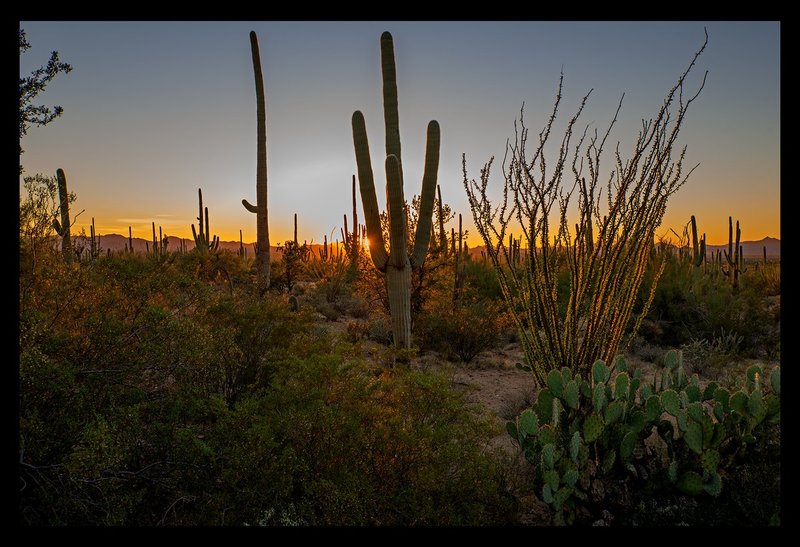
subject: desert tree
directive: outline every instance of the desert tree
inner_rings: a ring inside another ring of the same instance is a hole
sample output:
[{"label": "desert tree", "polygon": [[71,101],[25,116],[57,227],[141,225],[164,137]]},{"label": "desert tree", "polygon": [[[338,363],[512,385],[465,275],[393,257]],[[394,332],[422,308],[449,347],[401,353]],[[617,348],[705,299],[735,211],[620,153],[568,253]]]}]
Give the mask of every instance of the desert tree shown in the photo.
[{"label": "desert tree", "polygon": [[[69,73],[72,69],[71,65],[60,61],[58,51],[53,51],[47,64],[36,69],[30,75],[19,79],[19,133],[20,139],[25,136],[31,125],[42,126],[51,122],[63,113],[63,108],[59,106],[48,107],[48,106],[31,104],[34,100],[59,73]],[[20,56],[31,47],[24,30],[19,29],[19,50]],[[23,154],[21,142],[19,150]],[[20,174],[22,171],[22,166],[20,166]]]},{"label": "desert tree", "polygon": [[[607,176],[602,173],[605,146],[622,106],[622,98],[605,132],[578,128],[578,121],[592,90],[585,95],[566,126],[555,158],[545,159],[545,149],[551,137],[561,100],[563,72],[552,111],[537,139],[530,143],[522,108],[512,141],[508,141],[502,168],[504,181],[501,200],[492,203],[488,190],[492,158],[481,168],[479,180],[468,179],[466,156],[462,156],[463,180],[475,224],[497,275],[507,305],[518,330],[527,363],[539,384],[543,384],[549,371],[567,366],[573,373],[588,369],[597,358],[609,362],[617,352],[626,329],[633,317],[637,294],[643,283],[657,227],[661,224],[669,198],[683,185],[696,166],[684,170],[685,147],[679,147],[676,141],[690,106],[704,88],[707,72],[693,94],[684,94],[686,79],[707,45],[707,32],[704,43],[666,96],[654,119],[643,120],[629,157],[624,158],[619,141],[613,154],[613,164]],[[508,268],[512,251],[506,242],[511,229],[520,229],[525,247],[521,267]],[[570,274],[567,306],[559,310],[557,284],[559,257],[566,262]],[[650,291],[632,326],[634,333],[648,309],[664,263],[657,264]]]}]

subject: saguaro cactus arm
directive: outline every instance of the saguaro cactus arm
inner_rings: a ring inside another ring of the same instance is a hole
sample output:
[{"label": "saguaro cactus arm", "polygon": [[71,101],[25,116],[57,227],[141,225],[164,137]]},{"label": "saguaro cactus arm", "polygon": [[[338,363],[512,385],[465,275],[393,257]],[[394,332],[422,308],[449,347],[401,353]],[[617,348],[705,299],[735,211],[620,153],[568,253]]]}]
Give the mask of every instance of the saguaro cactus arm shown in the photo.
[{"label": "saguaro cactus arm", "polygon": [[352,117],[352,123],[354,143],[358,173],[359,185],[367,229],[367,233],[371,258],[376,268],[380,271],[385,271],[389,256],[386,250],[380,222],[380,213],[378,208],[368,142],[364,117],[360,111],[355,111]]},{"label": "saguaro cactus arm", "polygon": [[422,264],[427,254],[432,226],[433,206],[437,184],[440,144],[440,130],[438,122],[434,120],[428,123],[426,152],[422,185],[420,208],[415,238],[414,250],[410,260],[412,267],[416,267]]},{"label": "saguaro cactus arm", "polygon": [[[381,58],[383,89],[383,104],[384,110],[386,155],[395,155],[400,163],[401,154],[401,148],[399,128],[398,94],[397,94],[396,71],[392,35],[388,32],[383,32],[381,36]],[[400,164],[400,173],[402,182],[402,165]]]}]

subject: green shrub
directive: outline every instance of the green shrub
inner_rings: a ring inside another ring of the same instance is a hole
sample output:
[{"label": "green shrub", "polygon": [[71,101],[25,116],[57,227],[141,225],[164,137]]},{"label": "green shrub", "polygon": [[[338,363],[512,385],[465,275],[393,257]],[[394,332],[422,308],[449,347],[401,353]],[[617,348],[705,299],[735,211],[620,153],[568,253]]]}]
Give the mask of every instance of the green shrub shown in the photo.
[{"label": "green shrub", "polygon": [[[708,275],[692,275],[688,266],[671,256],[658,283],[648,317],[650,321],[658,325],[648,340],[665,346],[678,347],[696,340],[713,340],[722,333],[742,338],[738,351],[741,356],[755,358],[774,358],[775,348],[779,348],[780,328],[779,309],[768,305],[765,297],[771,292],[758,280],[756,272],[748,272],[743,276],[738,290],[734,291],[725,278]],[[642,303],[648,296],[643,291],[637,298]],[[647,330],[643,329],[640,334],[647,337]]]},{"label": "green shrub", "polygon": [[458,360],[468,363],[482,351],[495,347],[503,340],[503,332],[510,329],[509,321],[506,316],[502,304],[498,302],[474,301],[454,303],[445,301],[435,305],[420,316],[416,325],[417,336],[419,336],[421,348],[439,351],[448,360]]},{"label": "green shrub", "polygon": [[375,314],[369,318],[367,324],[367,338],[381,344],[388,345],[392,343],[393,339],[391,320],[388,316]]},{"label": "green shrub", "polygon": [[349,355],[358,348],[315,333],[307,310],[291,313],[283,294],[258,295],[256,286],[244,280],[231,294],[227,283],[197,276],[198,260],[188,254],[155,261],[141,255],[116,256],[68,266],[57,260],[41,260],[20,280],[19,523],[25,525],[122,525],[127,526],[277,524],[402,524],[441,525],[506,523],[513,519],[513,508],[503,480],[507,472],[487,443],[497,432],[489,419],[472,410],[444,377],[400,367],[380,375]]}]

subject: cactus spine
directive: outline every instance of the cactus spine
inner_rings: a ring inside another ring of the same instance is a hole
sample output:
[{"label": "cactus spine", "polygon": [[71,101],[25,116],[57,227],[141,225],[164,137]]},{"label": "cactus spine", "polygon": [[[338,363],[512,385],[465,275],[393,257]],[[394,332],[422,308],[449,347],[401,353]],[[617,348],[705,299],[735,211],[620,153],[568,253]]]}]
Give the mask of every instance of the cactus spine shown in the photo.
[{"label": "cactus spine", "polygon": [[56,232],[62,239],[62,252],[65,262],[72,262],[72,252],[69,213],[69,197],[67,189],[66,177],[63,170],[60,167],[56,172],[60,204],[59,209],[61,218],[61,222],[54,218],[53,225]]},{"label": "cactus spine", "polygon": [[353,135],[361,197],[366,221],[371,258],[376,269],[385,273],[387,285],[395,346],[407,349],[411,347],[411,312],[410,297],[412,268],[418,268],[424,260],[428,250],[439,159],[440,132],[438,123],[434,120],[428,123],[425,163],[422,185],[420,210],[413,252],[409,255],[406,220],[404,210],[403,181],[395,64],[392,35],[385,31],[380,38],[381,50],[386,156],[385,160],[387,199],[390,232],[389,251],[385,248],[380,221],[364,117],[360,111],[353,112],[352,121]]},{"label": "cactus spine", "polygon": [[255,80],[257,111],[257,163],[256,184],[257,202],[255,206],[249,203],[246,199],[242,200],[243,206],[249,211],[256,214],[257,225],[256,260],[256,269],[262,291],[269,287],[270,279],[270,247],[268,225],[267,186],[267,157],[266,134],[266,103],[258,42],[256,33],[251,30],[250,35],[251,50]]}]

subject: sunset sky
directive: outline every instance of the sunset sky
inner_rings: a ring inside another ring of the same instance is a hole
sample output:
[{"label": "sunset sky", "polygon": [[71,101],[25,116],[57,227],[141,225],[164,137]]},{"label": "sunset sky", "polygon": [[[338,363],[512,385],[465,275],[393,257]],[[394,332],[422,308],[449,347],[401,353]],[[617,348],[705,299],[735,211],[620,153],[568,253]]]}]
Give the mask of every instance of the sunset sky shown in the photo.
[{"label": "sunset sky", "polygon": [[[426,123],[433,118],[440,122],[442,139],[439,179],[444,200],[464,216],[466,228],[473,227],[462,182],[461,157],[465,153],[471,178],[495,155],[494,186],[501,187],[500,162],[524,101],[526,122],[534,138],[549,115],[562,69],[565,83],[558,127],[562,128],[589,89],[595,88],[579,124],[605,129],[622,94],[626,97],[612,139],[628,151],[643,119],[654,115],[708,32],[709,43],[687,85],[694,91],[708,69],[707,85],[689,113],[679,141],[688,146],[686,165],[701,164],[671,202],[659,233],[682,229],[693,213],[711,245],[727,242],[728,215],[740,221],[744,241],[780,236],[780,23],[774,22],[20,22],[33,48],[21,56],[21,77],[47,62],[52,49],[74,67],[72,73],[59,75],[35,103],[63,106],[64,115],[46,127],[32,127],[22,142],[25,173],[54,174],[57,168],[65,169],[70,189],[77,193],[78,231],[94,218],[99,234],[122,233],[149,238],[152,220],[170,235],[189,237],[197,212],[197,187],[202,187],[213,232],[225,240],[255,240],[255,216],[242,208],[243,197],[255,203],[256,137],[255,89],[248,32],[257,31],[266,88],[270,233],[273,246],[291,237],[293,213],[299,213],[299,240],[321,242],[324,234],[338,238],[344,212],[351,216],[351,177],[356,171],[350,115],[357,109],[365,113],[376,182],[383,186],[383,131],[379,38],[386,29],[394,36],[406,199],[420,192]],[[385,208],[384,189],[377,189],[380,208]],[[470,245],[480,244],[477,233],[471,229]]]}]

